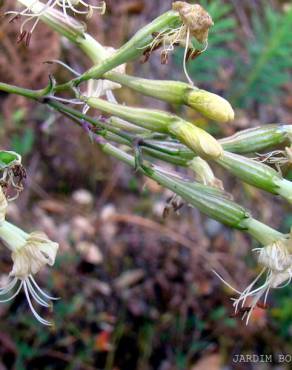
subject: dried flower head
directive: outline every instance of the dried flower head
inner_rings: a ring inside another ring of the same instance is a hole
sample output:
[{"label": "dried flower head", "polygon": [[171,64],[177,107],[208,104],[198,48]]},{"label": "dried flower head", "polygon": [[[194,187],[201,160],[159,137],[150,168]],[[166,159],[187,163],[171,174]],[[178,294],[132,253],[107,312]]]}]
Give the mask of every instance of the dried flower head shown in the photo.
[{"label": "dried flower head", "polygon": [[43,324],[49,326],[53,324],[40,316],[34,307],[33,301],[44,307],[52,307],[51,300],[58,299],[50,296],[41,289],[34,279],[34,275],[40,271],[46,265],[52,266],[54,264],[56,255],[58,248],[58,244],[49,240],[45,233],[39,232],[35,232],[28,234],[14,225],[4,221],[0,228],[0,238],[11,251],[11,255],[13,262],[13,266],[9,275],[12,279],[8,283],[6,287],[0,289],[0,294],[5,296],[13,293],[10,297],[0,301],[1,302],[7,302],[16,297],[23,287],[30,308],[36,319]]},{"label": "dried flower head", "polygon": [[23,189],[23,182],[26,177],[26,172],[24,168],[21,163],[21,156],[15,152],[5,151],[1,151],[1,155],[5,156],[7,160],[7,163],[1,163],[0,169],[1,175],[0,181],[0,185],[6,192],[6,189],[12,190],[16,193],[8,197],[6,200],[11,201],[17,198],[19,194]]},{"label": "dried flower head", "polygon": [[175,1],[172,6],[173,10],[178,11],[183,22],[186,27],[190,30],[190,34],[197,40],[201,43],[205,43],[208,39],[209,28],[214,25],[212,18],[209,14],[201,5],[197,4],[192,5],[182,1]]},{"label": "dried flower head", "polygon": [[[211,16],[199,5],[191,5],[185,2],[178,1],[173,3],[172,9],[179,13],[182,23],[180,27],[174,29],[172,28],[164,30],[158,33],[153,34],[153,40],[145,48],[143,55],[144,57],[142,61],[143,63],[147,61],[151,55],[152,52],[157,49],[162,48],[161,55],[161,64],[168,64],[168,54],[173,51],[176,46],[181,46],[185,48],[183,63],[184,72],[190,84],[193,85],[192,81],[188,74],[186,67],[186,62],[190,59],[194,59],[207,49],[208,41],[208,32],[213,23]],[[197,50],[192,43],[191,37],[194,37],[199,43],[203,44],[202,50]]]}]

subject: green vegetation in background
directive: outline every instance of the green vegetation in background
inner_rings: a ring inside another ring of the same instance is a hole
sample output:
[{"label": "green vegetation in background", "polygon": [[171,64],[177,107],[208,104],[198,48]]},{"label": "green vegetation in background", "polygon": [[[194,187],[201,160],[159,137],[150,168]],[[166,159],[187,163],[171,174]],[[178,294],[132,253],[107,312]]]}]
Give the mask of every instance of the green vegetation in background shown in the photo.
[{"label": "green vegetation in background", "polygon": [[31,153],[35,139],[35,135],[33,129],[29,127],[26,127],[21,134],[15,134],[12,136],[11,143],[11,148],[22,155],[27,155],[27,154]]},{"label": "green vegetation in background", "polygon": [[283,93],[282,86],[291,79],[292,59],[292,40],[291,35],[292,13],[292,8],[285,13],[281,13],[268,6],[263,8],[263,14],[253,14],[251,21],[255,39],[245,40],[244,48],[248,54],[247,62],[243,62],[237,58],[235,79],[231,87],[231,92],[230,97],[240,104],[244,107],[248,107],[252,102],[263,103],[276,103],[281,97]]}]

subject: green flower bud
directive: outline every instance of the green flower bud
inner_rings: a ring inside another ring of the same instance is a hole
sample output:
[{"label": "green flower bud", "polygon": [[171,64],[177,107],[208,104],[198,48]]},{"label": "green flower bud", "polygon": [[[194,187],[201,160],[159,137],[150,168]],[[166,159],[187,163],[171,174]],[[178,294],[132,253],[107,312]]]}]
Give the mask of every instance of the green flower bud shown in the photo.
[{"label": "green flower bud", "polygon": [[154,131],[158,132],[167,133],[169,124],[175,119],[174,115],[158,110],[154,110],[146,109],[142,108],[130,107],[123,105],[108,102],[108,101],[93,97],[80,97],[85,101],[87,105],[93,108],[98,109],[103,112],[113,115],[136,124],[141,127]]},{"label": "green flower bud", "polygon": [[207,159],[215,159],[219,158],[223,150],[218,141],[205,131],[182,119],[172,114],[167,113],[163,111],[139,108],[129,107],[123,105],[111,103],[101,99],[93,97],[80,97],[85,101],[87,105],[126,120],[136,124],[141,127],[148,129],[155,132],[168,133],[172,134],[201,157]]},{"label": "green flower bud", "polygon": [[216,162],[228,170],[228,171],[247,183],[254,186],[267,191],[271,193],[280,195],[291,203],[292,199],[292,183],[289,181],[282,178],[277,171],[270,167],[260,162],[232,153],[224,151],[224,152],[220,159]]},{"label": "green flower bud", "polygon": [[[29,9],[31,13],[31,20],[35,19],[35,23],[40,18],[43,22],[49,25],[52,29],[68,38],[70,40],[74,42],[77,38],[82,37],[85,31],[85,27],[79,22],[73,18],[66,14],[66,15],[61,11],[54,9],[54,6],[47,7],[43,2],[35,0],[20,0],[18,1]],[[35,27],[33,26],[30,32],[31,33]],[[26,20],[22,23],[25,24]]]},{"label": "green flower bud", "polygon": [[196,89],[190,89],[186,97],[186,104],[193,108],[199,112],[204,116],[210,119],[215,121],[224,123],[232,121],[234,118],[234,112],[229,102],[220,96],[209,92],[204,90]]},{"label": "green flower bud", "polygon": [[0,169],[2,170],[6,168],[12,167],[16,165],[20,165],[21,163],[22,158],[21,157],[18,153],[11,151],[4,151],[0,150]]},{"label": "green flower bud", "polygon": [[245,182],[249,184],[265,190],[274,194],[277,194],[278,186],[275,180],[281,179],[280,175],[276,171],[270,167],[266,165],[251,159],[232,153],[224,151],[222,157],[216,162],[233,174]]},{"label": "green flower bud", "polygon": [[223,150],[219,142],[208,133],[202,129],[197,127],[186,121],[181,120],[173,123],[169,126],[169,132],[175,136],[183,143],[195,152],[196,154],[205,159],[218,159],[222,154]]},{"label": "green flower bud", "polygon": [[274,147],[282,143],[288,139],[291,128],[289,125],[284,125],[271,124],[267,125],[261,126],[255,128],[247,129],[239,132],[229,137],[220,140],[220,142],[223,146],[225,150],[233,152],[242,154],[256,152],[270,147]]},{"label": "green flower bud", "polygon": [[197,176],[198,180],[205,185],[206,185],[217,188],[223,190],[223,185],[222,181],[215,177],[215,176],[212,170],[207,161],[204,160],[200,157],[195,157],[190,161],[188,163],[188,167],[193,171],[194,171]]},{"label": "green flower bud", "polygon": [[167,176],[156,170],[147,170],[146,174],[163,186],[171,190],[182,197],[186,201],[208,216],[224,224],[237,229],[246,230],[246,226],[241,224],[248,218],[250,217],[249,213],[242,207],[238,205],[227,197],[226,194],[218,189],[193,182],[190,182]]},{"label": "green flower bud", "polygon": [[115,82],[119,83],[143,94],[165,101],[176,104],[186,104],[208,118],[223,123],[231,121],[234,119],[234,112],[229,102],[218,95],[193,87],[186,83],[174,81],[154,80],[143,79],[110,71],[104,76]]}]

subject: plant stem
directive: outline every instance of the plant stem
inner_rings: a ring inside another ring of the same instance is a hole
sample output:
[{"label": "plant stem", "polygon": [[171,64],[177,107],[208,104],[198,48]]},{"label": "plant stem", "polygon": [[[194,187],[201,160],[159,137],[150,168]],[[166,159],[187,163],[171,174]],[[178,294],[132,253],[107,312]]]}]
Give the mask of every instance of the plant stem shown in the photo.
[{"label": "plant stem", "polygon": [[150,23],[142,28],[125,44],[112,56],[107,58],[98,65],[93,67],[74,80],[74,86],[78,86],[81,82],[86,81],[92,78],[100,78],[107,72],[122,64],[133,60],[143,54],[143,52],[151,42],[153,38],[151,34],[171,28],[176,28],[182,24],[179,13],[171,10],[154,19],[151,23]]},{"label": "plant stem", "polygon": [[285,237],[283,234],[272,228],[264,224],[253,218],[249,218],[245,220],[244,220],[242,224],[246,226],[247,231],[252,237],[261,242],[261,244],[266,245],[272,244],[276,241]]},{"label": "plant stem", "polygon": [[[266,165],[241,156],[224,151],[220,158],[215,160],[217,163],[242,180],[252,185],[272,193],[280,195],[285,199],[292,203],[292,182],[281,178],[277,172],[270,167]],[[90,123],[105,131],[98,133],[108,140],[120,143],[132,147],[135,143],[135,137],[109,124],[93,119],[74,109],[59,103],[52,98],[45,96],[52,90],[52,84],[49,84],[45,89],[35,91],[18,87],[0,82],[0,90],[19,95],[35,100],[46,97],[45,101],[48,105],[61,112],[68,115]],[[112,114],[116,114],[120,117],[128,119],[135,123],[139,124],[143,127],[156,131],[158,127],[166,127],[162,130],[161,128],[157,131],[167,132],[169,124],[175,121],[175,116],[164,112],[121,106],[117,104],[113,104],[101,99],[93,98],[85,99],[91,102],[94,107]],[[155,144],[147,143],[147,140],[143,140],[139,145],[143,146],[147,154],[152,157],[166,161],[170,163],[183,166],[187,166],[187,161],[195,156],[195,153],[191,157],[183,155],[183,150],[172,150],[162,146],[155,142]],[[274,135],[277,141],[280,134],[284,137],[288,136],[285,124],[279,128],[271,127],[268,134],[270,138]],[[258,135],[256,135],[256,144],[258,147]],[[229,142],[225,140],[225,146]]]},{"label": "plant stem", "polygon": [[36,100],[43,96],[47,93],[49,88],[47,87],[41,90],[32,90],[23,88],[8,84],[0,82],[0,91],[7,92],[7,93],[14,94],[26,97],[30,99]]},{"label": "plant stem", "polygon": [[[202,190],[209,188],[198,184],[185,184],[158,171],[153,167],[148,167],[144,165],[139,170],[145,175],[160,183],[164,186],[180,195],[186,200],[197,207],[203,212],[221,222],[240,229],[244,229],[264,245],[271,242],[284,237],[284,235],[252,218],[247,213],[243,208],[224,198],[223,204],[214,192],[213,198],[211,193],[206,192],[206,198],[204,198]],[[121,143],[128,145],[133,141],[133,137],[98,120],[93,119],[74,109],[48,98],[46,102],[49,106],[62,113],[74,118],[87,121],[96,126],[105,130],[104,137],[110,140],[115,140]],[[47,88],[42,90],[36,91],[16,87],[11,85],[0,83],[0,90],[10,93],[14,93],[32,99],[36,100],[43,96],[44,92],[48,90]],[[108,143],[102,145],[103,151],[129,165],[135,168],[135,161],[134,157]],[[283,188],[283,192],[291,190],[292,186],[291,182],[285,181]],[[159,158],[159,151],[151,147],[148,154],[154,154]],[[234,212],[235,216],[228,215],[228,210]],[[107,131],[111,132],[114,136],[106,136]],[[161,159],[164,159],[166,153],[162,153]],[[215,204],[209,204],[211,199]],[[214,207],[216,203],[219,207]],[[224,207],[225,211],[221,211]]]},{"label": "plant stem", "polygon": [[[226,218],[224,223],[228,223],[230,227],[235,227],[243,230],[248,233],[263,245],[268,245],[280,239],[285,238],[285,235],[272,228],[253,218],[242,207],[238,206],[233,202],[225,200],[225,205],[227,207],[224,211],[228,212],[228,204],[230,204],[230,211],[232,207],[239,207],[235,214],[238,213],[237,217],[242,218],[239,224],[234,223],[236,217],[233,219],[231,215],[226,214]],[[204,204],[204,198],[198,188],[197,198],[194,197],[193,187],[189,185],[189,189],[184,191],[182,189],[180,181],[162,174],[153,167],[149,167],[144,164],[144,169],[139,169],[145,176],[149,177],[158,182],[158,183],[180,195],[190,203],[196,206],[204,213],[211,217],[216,219],[220,218],[221,222],[224,220],[222,209],[216,208],[212,209],[211,204]],[[103,145],[102,144],[103,151],[107,154],[114,157],[132,167],[135,168],[135,162],[134,157],[126,153],[120,149],[108,143]],[[210,216],[211,211],[214,216]],[[217,197],[217,201],[220,202]],[[221,203],[222,207],[224,203]]]}]

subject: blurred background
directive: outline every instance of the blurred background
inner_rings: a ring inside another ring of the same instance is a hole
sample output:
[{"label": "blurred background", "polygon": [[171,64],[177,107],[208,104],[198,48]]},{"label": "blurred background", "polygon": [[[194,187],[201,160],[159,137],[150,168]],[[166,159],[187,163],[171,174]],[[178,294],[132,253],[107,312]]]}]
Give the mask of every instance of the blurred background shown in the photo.
[{"label": "blurred background", "polygon": [[[202,215],[195,209],[184,206],[178,214],[171,213],[163,220],[162,213],[170,193],[116,161],[106,157],[79,127],[45,107],[16,96],[8,96],[2,93],[0,97],[0,139],[2,148],[20,153],[28,173],[25,189],[19,198],[9,206],[8,219],[27,230],[42,230],[61,245],[55,267],[38,275],[38,281],[60,299],[54,306],[55,329],[50,330],[42,326],[32,317],[24,296],[20,294],[13,302],[0,305],[0,369],[60,369],[149,370],[290,369],[292,363],[277,364],[279,354],[292,354],[292,316],[291,285],[270,294],[268,310],[256,309],[249,326],[232,315],[232,294],[210,270],[215,269],[240,291],[259,273],[251,249],[258,246],[244,234],[231,230]],[[233,124],[221,126],[207,121],[190,110],[168,105],[123,89],[118,94],[119,101],[169,110],[193,120],[218,137],[230,135],[239,130],[267,123],[292,123],[292,41],[291,34],[292,14],[290,1],[264,0],[204,0],[199,3],[208,9],[215,23],[210,33],[208,50],[201,56],[188,64],[188,70],[196,85],[227,97],[237,112]],[[40,88],[47,84],[49,71],[60,81],[71,77],[63,68],[42,64],[49,59],[61,59],[80,72],[91,65],[77,49],[39,23],[28,48],[16,42],[19,23],[8,24],[7,18],[0,17],[0,81],[32,88]],[[88,31],[105,45],[119,47],[140,27],[171,7],[172,0],[107,0],[107,12],[105,16],[94,15],[88,22]],[[255,217],[283,232],[288,232],[292,221],[292,214],[285,202],[239,182],[218,168],[213,169],[237,202],[252,210]],[[159,55],[154,53],[146,64],[133,63],[128,66],[128,73],[149,78],[186,80],[182,73],[183,50],[176,50],[165,67],[161,65]],[[271,363],[234,363],[234,356],[240,354],[272,354]],[[1,250],[0,281],[4,281],[11,268],[10,255],[3,246]],[[15,0],[0,1],[2,13],[15,7]]]}]

